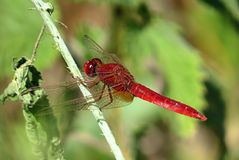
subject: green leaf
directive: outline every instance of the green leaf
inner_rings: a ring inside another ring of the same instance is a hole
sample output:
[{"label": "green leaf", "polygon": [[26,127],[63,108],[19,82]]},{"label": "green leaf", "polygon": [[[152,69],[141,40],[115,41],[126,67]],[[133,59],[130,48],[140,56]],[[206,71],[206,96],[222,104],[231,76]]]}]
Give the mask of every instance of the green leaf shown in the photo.
[{"label": "green leaf", "polygon": [[[26,1],[16,0],[14,2],[6,0],[0,0],[0,8],[1,12],[0,17],[1,24],[0,31],[0,56],[1,54],[0,62],[0,70],[1,72],[0,79],[4,77],[4,75],[10,75],[11,67],[11,62],[13,57],[26,56],[30,56],[35,42],[40,31],[40,29],[43,23],[38,12],[34,10],[30,10],[33,6],[30,1]],[[49,35],[45,34],[42,41],[38,51],[36,65],[41,68],[44,68],[52,64],[52,62],[56,57],[55,50],[52,39]]]},{"label": "green leaf", "polygon": [[[163,76],[165,80],[166,86],[166,90],[165,95],[172,98],[192,106],[201,112],[205,103],[204,96],[204,86],[203,82],[204,78],[204,74],[202,69],[203,63],[198,55],[198,51],[188,44],[180,35],[179,29],[175,24],[162,20],[154,19],[154,21],[142,30],[134,32],[130,31],[125,35],[128,35],[124,41],[125,43],[123,46],[124,55],[126,55],[132,59],[134,59],[134,65],[138,65],[142,73],[147,77],[148,73],[144,71],[148,72],[142,64],[145,60],[150,58],[152,56],[157,61],[158,67]],[[178,134],[182,136],[186,136],[192,133],[195,129],[196,125],[199,121],[177,114],[164,110],[160,110],[160,117],[167,119],[173,130]],[[151,89],[155,88],[156,84],[152,84],[152,82],[147,82],[151,84]]]},{"label": "green leaf", "polygon": [[[53,115],[42,117],[38,117],[36,113],[40,110],[45,107],[49,107],[49,102],[45,94],[44,90],[39,87],[40,82],[42,79],[40,74],[37,70],[31,63],[32,62],[23,57],[18,60],[19,61],[15,60],[14,63],[15,74],[12,81],[4,91],[4,93],[0,96],[0,100],[3,102],[8,99],[12,100],[16,100],[17,98],[22,101],[23,105],[23,114],[25,118],[26,122],[26,131],[28,138],[32,145],[34,153],[41,159],[49,159],[46,157],[53,157],[50,159],[64,159],[59,138],[58,139],[59,135],[56,124],[56,121]],[[34,87],[36,89],[31,89]]]},{"label": "green leaf", "polygon": [[237,20],[239,23],[239,8],[238,1],[236,0],[222,0],[222,1],[232,14]]},{"label": "green leaf", "polygon": [[24,107],[23,112],[23,114],[25,118],[26,122],[26,127],[25,125],[27,135],[29,140],[31,143],[33,147],[33,151],[36,156],[40,159],[47,159],[47,135],[46,133],[39,122],[35,119],[34,115],[26,108],[28,107]]},{"label": "green leaf", "polygon": [[[160,62],[160,66],[163,67],[164,71],[165,78],[168,86],[166,94],[170,97],[174,98],[187,104],[192,106],[198,110],[201,111],[205,102],[204,95],[204,85],[203,81],[205,76],[202,69],[202,61],[198,55],[198,51],[188,44],[174,29],[168,26],[173,26],[166,23],[161,23],[158,28],[157,27],[160,36],[158,39],[158,43],[157,47],[160,52],[158,55],[158,61]],[[182,135],[186,135],[191,133],[194,129],[196,121],[186,118],[182,116],[177,116],[169,119],[173,125],[173,129],[178,132]],[[179,126],[182,129],[178,129]]]}]

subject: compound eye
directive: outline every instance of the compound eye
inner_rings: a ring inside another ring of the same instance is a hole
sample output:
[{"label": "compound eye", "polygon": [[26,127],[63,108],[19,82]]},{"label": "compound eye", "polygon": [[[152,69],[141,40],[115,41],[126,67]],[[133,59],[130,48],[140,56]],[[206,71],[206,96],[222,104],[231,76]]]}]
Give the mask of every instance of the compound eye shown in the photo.
[{"label": "compound eye", "polygon": [[95,61],[87,61],[84,65],[84,72],[90,77],[94,77],[96,75],[95,71],[96,65],[94,62]]},{"label": "compound eye", "polygon": [[92,59],[88,61],[84,64],[84,71],[89,77],[93,77],[97,75],[96,70],[96,68],[102,65],[102,63],[100,59],[96,58]]}]

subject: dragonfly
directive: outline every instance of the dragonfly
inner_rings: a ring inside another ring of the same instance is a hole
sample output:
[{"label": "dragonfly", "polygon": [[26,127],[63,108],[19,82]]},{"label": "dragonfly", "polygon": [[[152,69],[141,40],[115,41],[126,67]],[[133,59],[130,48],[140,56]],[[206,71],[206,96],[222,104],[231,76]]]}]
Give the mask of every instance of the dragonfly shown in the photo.
[{"label": "dragonfly", "polygon": [[[80,109],[86,108],[91,104],[84,99],[93,98],[95,103],[99,104],[100,109],[109,108],[119,107],[127,105],[133,101],[134,97],[137,97],[141,99],[149,102],[166,109],[186,116],[198,119],[202,121],[207,120],[207,117],[202,114],[198,111],[192,107],[188,105],[178,101],[172,99],[162,95],[135,81],[134,76],[130,73],[128,69],[122,65],[119,59],[116,55],[107,53],[103,50],[104,49],[88,36],[85,34],[84,38],[89,49],[92,50],[103,57],[107,57],[106,60],[96,57],[89,60],[84,63],[83,67],[85,78],[80,80],[78,79],[76,83],[81,83],[89,89],[93,96],[91,97],[81,97],[68,102],[64,105],[77,104],[77,108]],[[68,109],[70,110],[74,108]],[[71,86],[71,84],[68,85]]]}]

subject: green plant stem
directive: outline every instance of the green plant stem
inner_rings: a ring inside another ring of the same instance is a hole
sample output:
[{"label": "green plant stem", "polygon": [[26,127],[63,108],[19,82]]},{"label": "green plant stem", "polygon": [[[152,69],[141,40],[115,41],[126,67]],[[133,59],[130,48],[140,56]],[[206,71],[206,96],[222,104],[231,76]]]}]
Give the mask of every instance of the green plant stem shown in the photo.
[{"label": "green plant stem", "polygon": [[[50,16],[51,11],[52,12],[53,8],[51,4],[49,3],[45,3],[41,0],[31,0],[39,12],[43,19],[45,24],[49,30],[54,40],[58,50],[59,50],[65,61],[74,78],[78,78],[83,79],[82,75],[79,70],[70,53],[59,33],[57,29]],[[91,103],[94,102],[94,99],[86,99],[88,103],[92,104],[89,108],[95,118],[107,141],[114,155],[117,160],[123,160],[124,158],[122,153],[119,147],[116,142],[114,137],[102,113],[96,103]],[[90,92],[81,84],[79,84],[79,87],[82,93],[85,97],[89,97],[90,96],[92,97]]]},{"label": "green plant stem", "polygon": [[33,49],[31,60],[32,63],[34,63],[36,56],[37,50],[38,48],[43,35],[46,27],[47,26],[43,25],[38,36]]}]

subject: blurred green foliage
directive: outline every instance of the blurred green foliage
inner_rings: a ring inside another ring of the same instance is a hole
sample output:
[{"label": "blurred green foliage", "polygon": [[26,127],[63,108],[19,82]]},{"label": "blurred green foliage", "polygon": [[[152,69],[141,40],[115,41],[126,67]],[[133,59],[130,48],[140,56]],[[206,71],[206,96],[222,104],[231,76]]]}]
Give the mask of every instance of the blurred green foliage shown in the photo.
[{"label": "blurred green foliage", "polygon": [[[24,56],[30,56],[38,33],[40,32],[40,29],[43,24],[43,22],[36,9],[31,8],[33,7],[30,1],[22,2],[24,1],[15,1],[13,5],[10,1],[2,0],[0,3],[0,11],[1,9],[0,20],[2,25],[0,28],[0,47],[1,52],[0,67],[2,68],[1,72],[0,79],[3,79],[5,75],[8,76],[12,73],[11,66],[13,58]],[[47,65],[49,66],[56,57],[54,44],[52,38],[47,33],[43,38],[43,39],[39,48],[39,51],[43,53],[37,57],[40,60],[36,62],[39,67],[42,68]],[[53,15],[57,16],[57,12]],[[50,53],[52,54],[45,54]]]},{"label": "blurred green foliage", "polygon": [[[52,16],[59,18],[68,28],[58,25],[64,35],[68,46],[81,67],[86,59],[92,58],[86,49],[82,39],[83,35],[87,34],[104,48],[111,53],[115,53],[133,74],[136,80],[158,92],[193,106],[199,110],[205,112],[208,118],[208,122],[202,122],[164,110],[141,100],[137,99],[128,107],[104,111],[109,121],[114,134],[127,159],[226,159],[238,159],[238,140],[239,128],[237,124],[238,120],[238,84],[239,74],[238,70],[239,54],[239,9],[238,1],[234,0],[224,1],[226,0],[180,1],[172,0],[168,1],[144,0],[121,1],[117,0],[105,1],[62,0],[53,2],[56,9]],[[16,0],[13,5],[11,1],[0,0],[0,18],[1,22],[0,33],[0,66],[1,70],[0,79],[5,79],[12,75],[12,61],[13,57],[30,56],[35,41],[43,21],[36,10],[29,10],[32,6],[31,2]],[[83,111],[75,114],[70,113],[66,116],[58,118],[58,125],[66,159],[114,159],[94,119],[88,112]],[[38,159],[29,151],[31,147],[24,132],[24,121],[21,115],[17,115],[17,118],[3,114],[9,112],[3,106],[1,111],[0,126],[0,159]],[[61,65],[64,73],[69,74],[60,62],[56,65],[52,62],[58,60],[55,47],[49,34],[46,33],[39,49],[36,60],[36,65],[41,71],[53,69],[44,79],[57,78],[57,72]],[[6,88],[3,82],[0,88]],[[65,80],[59,77],[59,81]]]}]

